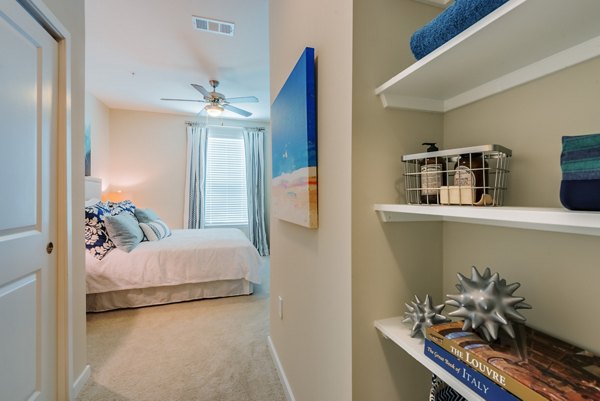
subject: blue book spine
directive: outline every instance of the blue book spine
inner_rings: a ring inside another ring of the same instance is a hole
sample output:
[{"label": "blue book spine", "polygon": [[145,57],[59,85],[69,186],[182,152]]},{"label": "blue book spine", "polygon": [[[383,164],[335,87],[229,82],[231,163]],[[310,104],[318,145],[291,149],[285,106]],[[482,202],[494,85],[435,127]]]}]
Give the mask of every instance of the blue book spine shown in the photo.
[{"label": "blue book spine", "polygon": [[425,341],[424,352],[426,356],[455,377],[480,396],[486,400],[501,401],[519,401],[521,400],[500,387],[492,381],[480,373],[474,370],[447,351],[426,338]]}]

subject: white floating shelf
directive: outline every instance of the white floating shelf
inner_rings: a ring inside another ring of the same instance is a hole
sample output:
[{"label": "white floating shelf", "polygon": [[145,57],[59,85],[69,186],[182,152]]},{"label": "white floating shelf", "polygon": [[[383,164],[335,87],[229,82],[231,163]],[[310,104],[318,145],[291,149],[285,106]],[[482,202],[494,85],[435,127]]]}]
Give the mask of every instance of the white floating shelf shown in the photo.
[{"label": "white floating shelf", "polygon": [[453,206],[421,205],[383,204],[377,204],[373,207],[383,222],[443,221],[477,224],[546,231],[600,236],[600,212],[589,212],[571,211],[559,208],[543,208],[509,207],[505,206],[499,207]]},{"label": "white floating shelf", "polygon": [[498,93],[600,55],[600,0],[511,0],[434,51],[395,76],[374,91],[380,97],[384,107],[390,107],[439,112],[445,112]]},{"label": "white floating shelf", "polygon": [[387,319],[374,321],[374,326],[381,332],[383,336],[394,342],[425,367],[453,388],[469,401],[486,401],[470,389],[456,378],[424,355],[424,342],[422,338],[410,338],[410,330],[408,326],[402,323],[403,318],[399,317],[395,317]]}]

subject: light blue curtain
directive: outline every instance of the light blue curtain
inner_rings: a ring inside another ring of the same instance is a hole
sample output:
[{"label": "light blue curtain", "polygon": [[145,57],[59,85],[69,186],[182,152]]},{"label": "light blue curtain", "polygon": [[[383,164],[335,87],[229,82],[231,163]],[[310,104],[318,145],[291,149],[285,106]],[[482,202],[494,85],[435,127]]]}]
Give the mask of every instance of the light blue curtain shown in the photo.
[{"label": "light blue curtain", "polygon": [[265,186],[264,149],[264,134],[265,130],[262,128],[244,128],[244,136],[246,155],[247,179],[247,187],[249,234],[250,241],[254,244],[260,255],[264,256],[269,255],[269,250],[265,225]]},{"label": "light blue curtain", "polygon": [[186,183],[185,187],[183,227],[191,229],[196,228],[203,228],[204,224],[203,213],[204,182],[205,178],[206,143],[207,143],[207,129],[197,124],[188,124],[187,129],[187,156]]}]

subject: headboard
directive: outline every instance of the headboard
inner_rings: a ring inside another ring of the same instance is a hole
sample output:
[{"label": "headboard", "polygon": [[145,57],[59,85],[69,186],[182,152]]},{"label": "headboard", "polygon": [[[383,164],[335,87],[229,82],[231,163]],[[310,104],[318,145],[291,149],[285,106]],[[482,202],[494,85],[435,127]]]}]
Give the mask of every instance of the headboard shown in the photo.
[{"label": "headboard", "polygon": [[101,199],[102,187],[102,182],[101,178],[86,176],[85,179],[85,190],[84,188],[85,200],[87,201],[91,199]]}]

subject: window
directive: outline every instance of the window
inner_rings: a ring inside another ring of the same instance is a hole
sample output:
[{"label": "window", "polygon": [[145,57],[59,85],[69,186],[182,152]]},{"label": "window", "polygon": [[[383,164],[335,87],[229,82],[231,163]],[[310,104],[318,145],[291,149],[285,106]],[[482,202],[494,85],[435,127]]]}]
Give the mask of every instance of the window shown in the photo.
[{"label": "window", "polygon": [[241,131],[233,130],[209,130],[207,137],[205,195],[205,226],[225,226],[244,225],[248,223],[245,150],[244,141]]}]

